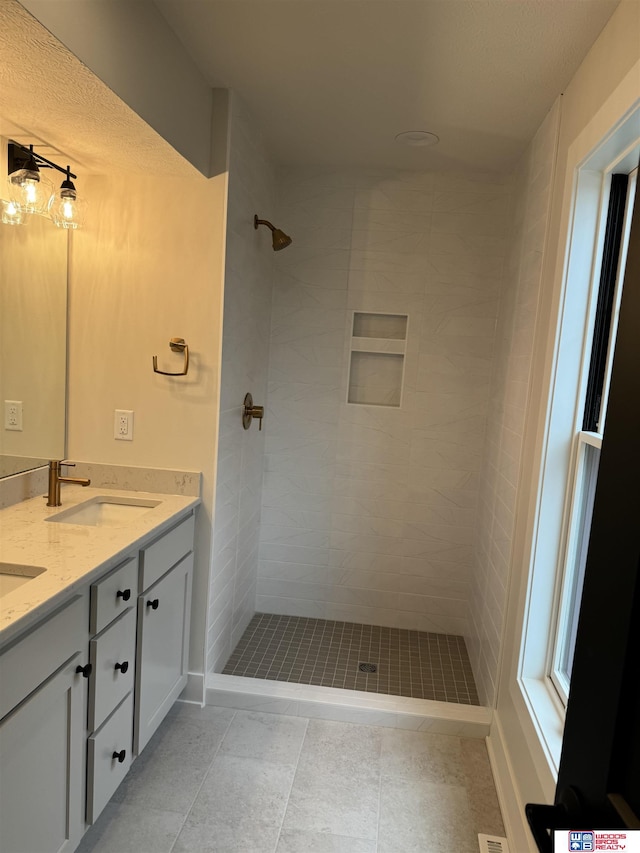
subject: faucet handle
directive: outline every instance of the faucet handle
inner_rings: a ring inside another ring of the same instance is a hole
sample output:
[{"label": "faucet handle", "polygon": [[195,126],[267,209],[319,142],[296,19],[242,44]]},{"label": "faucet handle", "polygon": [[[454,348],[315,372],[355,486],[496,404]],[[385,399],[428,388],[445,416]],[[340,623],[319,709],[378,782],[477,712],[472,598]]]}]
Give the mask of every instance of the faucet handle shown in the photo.
[{"label": "faucet handle", "polygon": [[63,465],[67,467],[75,467],[76,465],[77,464],[72,462],[66,461],[60,461],[59,465]]}]

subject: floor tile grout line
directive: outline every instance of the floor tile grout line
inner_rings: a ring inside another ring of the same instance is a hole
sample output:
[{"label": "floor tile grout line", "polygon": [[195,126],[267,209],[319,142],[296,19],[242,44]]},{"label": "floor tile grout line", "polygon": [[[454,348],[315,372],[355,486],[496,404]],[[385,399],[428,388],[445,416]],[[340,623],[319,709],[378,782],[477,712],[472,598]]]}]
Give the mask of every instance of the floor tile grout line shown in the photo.
[{"label": "floor tile grout line", "polygon": [[305,717],[306,723],[303,737],[301,738],[300,747],[298,751],[294,772],[282,816],[282,820],[280,826],[273,851],[273,853],[276,853],[282,833],[292,791],[295,784],[295,781],[298,771],[300,759],[308,731],[310,719]]},{"label": "floor tile grout line", "polygon": [[376,832],[375,847],[376,853],[379,848],[381,813],[382,789],[382,781],[383,777],[382,768],[382,740],[381,743],[379,762],[378,797],[377,819],[376,826]]},{"label": "floor tile grout line", "polygon": [[201,782],[191,802],[191,804],[185,815],[179,830],[169,852],[173,853],[178,840],[183,830],[195,803],[214,763],[218,755],[223,742],[231,726],[237,715],[238,711],[235,709],[215,751],[211,761],[208,766],[204,774]]}]

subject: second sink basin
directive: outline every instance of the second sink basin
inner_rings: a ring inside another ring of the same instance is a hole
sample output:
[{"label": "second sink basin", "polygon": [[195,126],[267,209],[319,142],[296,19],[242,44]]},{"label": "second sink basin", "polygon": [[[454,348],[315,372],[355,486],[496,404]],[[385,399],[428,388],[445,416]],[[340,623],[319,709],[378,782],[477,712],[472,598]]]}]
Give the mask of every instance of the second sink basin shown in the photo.
[{"label": "second sink basin", "polygon": [[42,567],[0,562],[0,598],[12,592],[30,580],[44,573],[46,569]]},{"label": "second sink basin", "polygon": [[119,527],[139,518],[149,512],[162,502],[146,499],[111,496],[97,496],[69,509],[48,517],[46,521],[101,527]]}]

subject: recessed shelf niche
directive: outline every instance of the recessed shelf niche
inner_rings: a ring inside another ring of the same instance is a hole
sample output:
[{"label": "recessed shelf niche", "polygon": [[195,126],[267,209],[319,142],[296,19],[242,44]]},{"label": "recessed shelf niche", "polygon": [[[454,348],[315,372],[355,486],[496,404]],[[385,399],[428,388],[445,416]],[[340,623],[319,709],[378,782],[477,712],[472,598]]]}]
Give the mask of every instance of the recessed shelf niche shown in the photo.
[{"label": "recessed shelf niche", "polygon": [[407,315],[396,315],[354,312],[352,336],[379,339],[406,340],[407,324],[408,319]]},{"label": "recessed shelf niche", "polygon": [[382,406],[399,408],[401,404],[408,321],[408,315],[365,312],[354,312],[350,352],[350,363],[348,393],[348,402],[353,404]]}]

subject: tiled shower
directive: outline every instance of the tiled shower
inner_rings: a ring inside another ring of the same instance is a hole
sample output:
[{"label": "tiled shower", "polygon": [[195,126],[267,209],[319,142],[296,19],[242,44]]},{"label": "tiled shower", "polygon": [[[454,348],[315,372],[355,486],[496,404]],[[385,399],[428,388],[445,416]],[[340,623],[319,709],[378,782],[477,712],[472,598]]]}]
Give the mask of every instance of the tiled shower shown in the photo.
[{"label": "tiled shower", "polygon": [[[534,143],[516,171],[505,175],[297,168],[271,170],[248,114],[237,107],[232,126],[222,384],[223,403],[215,535],[217,539],[210,594],[208,671],[220,673],[255,612],[465,637],[483,702],[490,702],[496,656],[490,641],[502,630],[493,600],[505,595],[504,577],[492,578],[496,563],[489,536],[479,526],[507,495],[494,475],[501,464],[517,465],[518,445],[499,456],[508,438],[504,417],[528,377],[526,345],[513,347],[522,331],[522,305],[529,306],[537,287],[535,256],[537,232],[528,238],[527,270],[523,272],[522,235],[545,210],[543,166],[552,162],[556,120],[551,113],[543,142]],[[273,256],[268,239],[258,243],[248,226],[256,212],[293,236],[293,245]],[[239,406],[247,390],[266,410],[263,433],[239,428]],[[258,329],[249,361],[241,340],[246,327]]]},{"label": "tiled shower", "polygon": [[[295,243],[278,257],[272,313],[265,459],[257,610],[465,635],[469,628],[469,588],[498,303],[507,248],[511,182],[481,176],[477,179],[428,173],[309,172],[296,170],[280,173],[278,217],[296,234]],[[397,389],[397,397],[386,404],[369,389],[377,404],[365,405],[348,399],[367,400],[366,391],[353,395],[354,355],[403,361],[394,377],[377,363],[360,382]],[[379,322],[406,319],[401,338],[384,338],[384,328],[373,329],[369,336],[352,334],[366,317]],[[396,343],[403,354],[380,351],[380,344]]]}]

